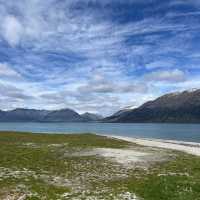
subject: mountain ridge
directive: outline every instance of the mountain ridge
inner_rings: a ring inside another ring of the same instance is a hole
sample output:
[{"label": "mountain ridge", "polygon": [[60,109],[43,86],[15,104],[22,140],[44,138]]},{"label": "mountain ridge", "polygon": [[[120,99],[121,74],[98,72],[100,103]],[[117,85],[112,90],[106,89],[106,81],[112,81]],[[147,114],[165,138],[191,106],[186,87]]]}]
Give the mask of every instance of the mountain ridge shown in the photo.
[{"label": "mountain ridge", "polygon": [[[23,108],[17,108],[12,110],[6,111],[0,110],[0,122],[86,122],[95,121],[97,120],[93,120],[92,117],[85,117],[84,115],[80,115],[80,114],[73,110],[68,108],[57,110],[51,110],[53,111],[47,110],[42,110]],[[99,117],[92,113],[87,113],[92,116],[97,118]]]},{"label": "mountain ridge", "polygon": [[195,89],[197,90],[179,92],[166,94],[157,98],[157,99],[147,102],[136,108],[129,110],[123,110],[119,111],[113,115],[104,119],[103,122],[110,122],[133,123],[200,123],[200,89]]}]

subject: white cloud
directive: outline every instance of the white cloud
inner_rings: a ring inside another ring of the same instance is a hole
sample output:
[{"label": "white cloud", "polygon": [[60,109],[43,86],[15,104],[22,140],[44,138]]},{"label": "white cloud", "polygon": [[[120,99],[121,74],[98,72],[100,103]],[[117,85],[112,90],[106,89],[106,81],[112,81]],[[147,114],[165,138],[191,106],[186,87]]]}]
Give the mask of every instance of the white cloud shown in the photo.
[{"label": "white cloud", "polygon": [[[22,101],[34,98],[33,96],[28,96],[30,95],[25,94],[25,91],[10,84],[7,84],[0,82],[0,97],[2,98],[6,98],[11,100]],[[8,100],[7,104],[9,102]]]},{"label": "white cloud", "polygon": [[3,78],[17,78],[21,77],[19,73],[18,73],[13,69],[6,63],[0,63],[0,77]]},{"label": "white cloud", "polygon": [[6,16],[4,20],[3,21],[2,26],[4,39],[13,47],[17,45],[20,42],[23,31],[23,28],[19,20],[14,16]]},{"label": "white cloud", "polygon": [[186,76],[184,72],[178,69],[173,69],[175,70],[169,70],[155,71],[146,75],[145,78],[148,80],[153,81],[170,82],[174,83],[179,82],[184,82],[186,80]]},{"label": "white cloud", "polygon": [[176,66],[176,62],[173,60],[167,59],[165,60],[164,59],[156,61],[146,64],[146,68],[149,69],[154,69],[152,70],[159,68],[167,69],[168,68],[174,68],[172,67]]}]

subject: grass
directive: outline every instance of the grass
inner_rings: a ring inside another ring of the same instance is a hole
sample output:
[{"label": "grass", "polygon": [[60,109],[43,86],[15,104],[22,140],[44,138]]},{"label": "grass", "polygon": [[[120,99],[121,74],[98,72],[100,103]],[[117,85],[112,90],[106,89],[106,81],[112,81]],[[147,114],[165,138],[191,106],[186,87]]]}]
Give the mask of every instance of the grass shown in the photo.
[{"label": "grass", "polygon": [[179,153],[176,159],[170,161],[159,165],[154,165],[148,172],[140,171],[142,170],[137,171],[133,171],[127,179],[112,183],[112,187],[116,187],[116,191],[119,184],[120,185],[124,185],[129,192],[133,192],[137,194],[143,199],[150,200],[200,200],[200,158],[195,156]]},{"label": "grass", "polygon": [[42,199],[47,200],[82,199],[106,199],[111,200],[120,199],[127,199],[122,194],[136,194],[140,200],[200,200],[200,158],[198,157],[178,152],[168,152],[174,155],[170,160],[160,163],[156,163],[150,166],[148,170],[141,168],[127,168],[110,160],[97,156],[73,156],[73,152],[78,152],[86,149],[89,150],[93,148],[138,148],[138,146],[128,142],[96,135],[92,134],[78,134],[70,135],[18,133],[9,132],[0,132],[0,199],[4,200],[9,197],[17,200],[21,196],[25,194],[25,200],[38,200]]}]

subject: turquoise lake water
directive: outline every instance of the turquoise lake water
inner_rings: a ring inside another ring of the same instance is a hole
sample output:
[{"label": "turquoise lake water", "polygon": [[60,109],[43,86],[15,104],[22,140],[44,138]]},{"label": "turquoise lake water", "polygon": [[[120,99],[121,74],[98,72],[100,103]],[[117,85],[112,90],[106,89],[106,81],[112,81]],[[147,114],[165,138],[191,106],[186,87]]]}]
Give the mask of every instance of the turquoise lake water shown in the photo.
[{"label": "turquoise lake water", "polygon": [[25,132],[44,133],[91,133],[102,134],[119,135],[133,137],[150,138],[169,139],[176,140],[189,141],[200,142],[200,124],[144,124],[140,123],[136,124],[124,123],[126,124],[118,123],[0,123],[0,131],[21,131]]}]

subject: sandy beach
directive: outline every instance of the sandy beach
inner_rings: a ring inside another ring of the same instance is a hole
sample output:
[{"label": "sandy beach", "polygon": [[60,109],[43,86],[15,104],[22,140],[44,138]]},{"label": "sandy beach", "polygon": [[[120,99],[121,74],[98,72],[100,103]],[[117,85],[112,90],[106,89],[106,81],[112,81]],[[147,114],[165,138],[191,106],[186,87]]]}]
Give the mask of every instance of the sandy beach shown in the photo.
[{"label": "sandy beach", "polygon": [[107,137],[115,138],[117,139],[124,140],[126,141],[135,143],[141,145],[150,147],[154,147],[168,149],[175,150],[187,153],[192,155],[199,156],[200,156],[200,143],[191,142],[187,142],[171,140],[152,139],[150,139],[145,138],[145,139],[140,138],[136,138],[121,136],[117,136],[113,135],[111,136],[107,135]]}]

